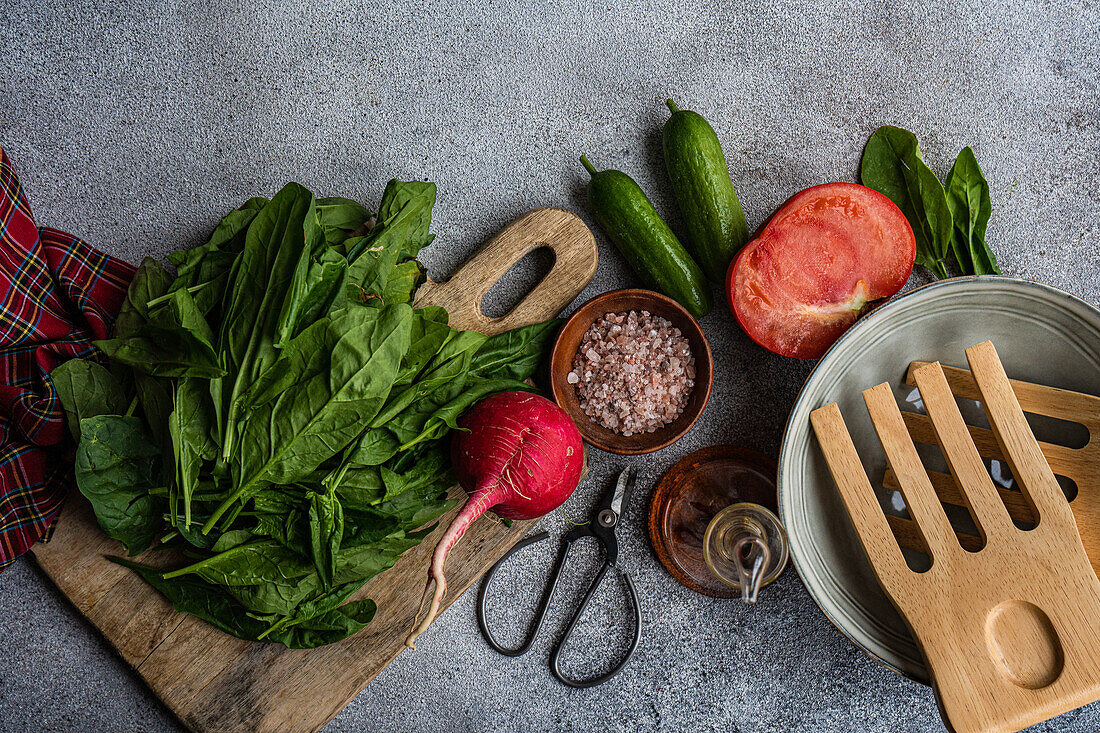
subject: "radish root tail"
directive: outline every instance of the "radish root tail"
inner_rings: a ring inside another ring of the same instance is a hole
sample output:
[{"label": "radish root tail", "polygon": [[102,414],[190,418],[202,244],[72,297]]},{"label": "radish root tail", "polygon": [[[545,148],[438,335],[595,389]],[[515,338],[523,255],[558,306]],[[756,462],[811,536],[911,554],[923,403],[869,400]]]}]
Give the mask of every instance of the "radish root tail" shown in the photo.
[{"label": "radish root tail", "polygon": [[407,636],[405,642],[406,646],[411,649],[415,649],[414,642],[418,635],[424,631],[417,625],[426,601],[433,586],[434,578],[429,578],[415,614],[413,622],[413,628]]},{"label": "radish root tail", "polygon": [[[441,570],[437,575],[433,562],[432,578],[428,581],[414,620],[414,627],[405,639],[405,645],[411,649],[415,649],[415,641],[430,625],[438,613],[446,592],[446,582]],[[431,602],[427,612],[422,619],[416,622],[434,584],[435,592],[432,596]]]},{"label": "radish root tail", "polygon": [[[500,489],[494,486],[486,486],[471,494],[464,507],[453,521],[437,545],[433,553],[429,580],[425,588],[414,622],[414,626],[404,641],[408,648],[415,649],[415,641],[430,625],[438,613],[446,593],[446,581],[443,570],[448,553],[473,521],[496,503],[499,497]],[[430,593],[432,600],[426,614],[420,620],[420,613]],[[435,587],[434,593],[431,593],[433,582]]]}]

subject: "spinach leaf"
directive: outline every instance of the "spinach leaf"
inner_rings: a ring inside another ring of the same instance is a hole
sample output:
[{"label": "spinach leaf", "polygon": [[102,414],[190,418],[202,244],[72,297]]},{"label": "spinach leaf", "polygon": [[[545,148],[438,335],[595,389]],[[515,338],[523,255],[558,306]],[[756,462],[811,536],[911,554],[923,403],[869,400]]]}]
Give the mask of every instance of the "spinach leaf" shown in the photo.
[{"label": "spinach leaf", "polygon": [[169,525],[177,526],[178,494],[176,483],[176,459],[170,417],[174,408],[174,387],[170,379],[132,371],[133,382],[145,420],[145,424],[156,445],[161,446],[161,471],[168,499]]},{"label": "spinach leaf", "polygon": [[471,367],[471,373],[488,379],[500,378],[521,381],[530,377],[534,374],[552,344],[561,323],[560,319],[551,319],[542,323],[510,330],[489,338],[475,353]]},{"label": "spinach leaf", "polygon": [[880,192],[892,200],[904,214],[912,227],[916,240],[916,262],[933,271],[938,278],[948,277],[945,263],[952,236],[952,217],[943,185],[923,161],[916,137],[905,129],[883,125],[872,135],[865,146],[861,166],[861,184]]},{"label": "spinach leaf", "polygon": [[[421,472],[416,481],[404,490],[371,507],[369,511],[384,519],[386,524],[396,529],[407,532],[424,526],[461,502],[462,492],[457,492],[456,498],[448,500],[449,490],[457,484],[448,464],[436,463],[434,467],[430,465],[431,461],[420,459],[416,463],[426,462],[429,466],[415,466],[411,469],[406,468],[406,472]],[[428,449],[427,454],[437,453],[442,457],[446,455],[446,450],[442,441],[438,441]]]},{"label": "spinach leaf", "polygon": [[[146,424],[156,444],[166,446],[171,444],[169,425],[169,417],[173,409],[173,386],[170,380],[153,376],[135,371],[133,375],[135,389],[145,418]],[[171,456],[165,455],[166,459]]]},{"label": "spinach leaf", "polygon": [[415,382],[395,392],[371,422],[372,427],[387,425],[398,415],[417,405],[423,411],[426,404],[430,407],[433,394],[441,390],[448,394],[460,392],[470,371],[473,356],[486,341],[486,336],[472,331],[459,332],[455,331],[432,358],[423,372],[417,376]]},{"label": "spinach leaf", "polygon": [[437,493],[455,484],[455,479],[450,470],[449,461],[443,446],[433,446],[416,457],[407,452],[397,459],[388,461],[386,465],[376,466],[352,466],[342,473],[339,481],[334,489],[344,502],[360,508],[391,500],[408,491],[433,487]]},{"label": "spinach leaf", "polygon": [[[358,439],[351,461],[360,466],[380,465],[402,450],[439,437],[457,426],[457,418],[477,400],[495,392],[511,390],[528,391],[534,389],[522,380],[531,377],[547,351],[555,332],[556,322],[552,321],[538,326],[515,329],[489,339],[478,333],[452,331],[445,341],[437,332],[431,340],[425,339],[425,352],[442,340],[442,345],[423,370],[408,387],[395,390],[372,422],[372,427]],[[419,362],[407,364],[411,371]]]},{"label": "spinach leaf", "polygon": [[201,532],[202,519],[193,518],[190,524],[185,523],[182,516],[177,516],[174,525],[184,540],[194,547],[216,553],[220,553],[256,538],[254,534],[250,529],[234,529],[224,533],[214,530],[207,534]]},{"label": "spinach leaf", "polygon": [[261,490],[253,498],[253,506],[256,513],[256,523],[255,532],[272,538],[284,546],[306,556],[310,553],[308,528],[303,526],[303,521],[308,522],[306,502],[309,492],[303,497],[289,495],[276,488]]},{"label": "spinach leaf", "polygon": [[319,592],[320,582],[314,573],[298,579],[247,586],[226,586],[226,592],[253,614],[280,616],[287,616],[293,614],[298,605]]},{"label": "spinach leaf", "polygon": [[[441,424],[454,428],[457,417],[476,400],[496,391],[533,389],[522,381],[532,376],[551,344],[559,321],[553,320],[541,324],[514,329],[488,339],[479,333],[453,331],[412,386],[395,392],[373,422],[375,428],[384,427],[395,434],[398,445],[407,447],[421,440],[439,436],[430,434]],[[384,439],[368,432],[360,441],[361,454],[355,457],[356,462],[365,465],[378,465],[368,457],[368,451]],[[442,339],[436,333],[428,348]]]},{"label": "spinach leaf", "polygon": [[[398,444],[400,452],[425,442],[442,437],[448,430],[457,427],[457,418],[476,401],[490,394],[506,390],[529,391],[534,388],[524,382],[505,378],[481,378],[472,373],[473,358],[481,342],[475,339],[465,339],[466,332],[462,332],[442,350],[425,375],[420,375],[410,400],[408,389],[389,404],[374,422],[373,430],[387,432]],[[368,465],[358,449],[366,443],[375,446],[384,445],[387,440],[367,433],[360,441],[352,460]]]},{"label": "spinach leaf", "polygon": [[139,371],[156,376],[174,377],[195,376],[210,378],[220,376],[225,373],[218,365],[213,343],[213,334],[203,315],[186,288],[172,292],[161,307],[154,309],[132,336],[94,342],[110,359]]},{"label": "spinach leaf", "polygon": [[288,345],[280,358],[242,395],[242,423],[237,427],[242,443],[250,447],[233,457],[237,489],[215,513],[214,520],[232,503],[269,483],[291,483],[313,472],[319,465],[358,436],[365,421],[373,417],[386,399],[409,342],[411,309],[404,305],[377,309],[353,306],[315,324]]},{"label": "spinach leaf", "polygon": [[210,551],[220,539],[221,533],[215,530],[207,534],[201,533],[201,522],[197,522],[194,517],[190,522],[185,522],[182,515],[169,513],[166,521],[178,531],[181,538],[194,547]]},{"label": "spinach leaf", "polygon": [[359,203],[349,199],[337,197],[316,199],[316,207],[319,220],[327,245],[346,256],[346,251],[342,251],[343,244],[347,238],[365,226],[372,216],[370,212]]},{"label": "spinach leaf", "polygon": [[191,522],[191,503],[192,495],[198,483],[203,460],[215,460],[217,453],[217,447],[211,435],[215,421],[211,399],[203,381],[192,377],[178,379],[175,387],[174,408],[167,421],[174,451],[176,480],[183,506],[184,522],[188,526]]},{"label": "spinach leaf", "polygon": [[176,278],[168,290],[189,289],[202,313],[209,315],[221,303],[225,288],[225,283],[234,262],[244,246],[245,234],[249,226],[259,212],[269,201],[265,198],[251,198],[239,208],[228,214],[215,229],[207,243],[199,247],[170,254],[168,259],[176,268]]},{"label": "spinach leaf", "polygon": [[280,348],[318,318],[333,309],[345,297],[348,263],[345,253],[332,246],[330,239],[344,239],[346,225],[357,229],[365,221],[366,211],[360,204],[343,199],[326,199],[323,204],[317,203],[307,211],[303,227],[303,248],[297,262],[287,291],[283,299],[275,334],[275,345]]},{"label": "spinach leaf", "polygon": [[346,468],[335,486],[335,490],[343,503],[361,507],[368,506],[381,501],[385,494],[385,486],[382,481],[381,470],[379,466],[370,466],[354,465]]},{"label": "spinach leaf", "polygon": [[304,328],[330,309],[344,293],[347,271],[347,260],[333,250],[325,249],[316,253],[304,252],[295,270],[288,293],[284,301],[274,344],[281,349],[290,339],[298,335]]},{"label": "spinach leaf", "polygon": [[157,482],[160,449],[154,444],[140,418],[114,415],[100,415],[82,419],[80,424],[81,438],[75,457],[75,478],[78,489],[91,503],[100,526],[107,535],[122,542],[132,557],[148,547],[162,527],[163,500],[151,495],[150,490]]},{"label": "spinach leaf", "polygon": [[184,567],[164,573],[165,580],[193,574],[211,583],[228,586],[258,585],[263,583],[282,582],[303,578],[313,572],[313,566],[307,559],[269,539],[259,539],[232,548]]},{"label": "spinach leaf", "polygon": [[191,578],[182,578],[169,581],[163,579],[161,569],[114,557],[108,557],[111,561],[133,570],[171,602],[176,610],[194,615],[227,633],[246,640],[254,640],[266,630],[266,624],[249,616],[246,610],[227,593],[215,586]]},{"label": "spinach leaf", "polygon": [[419,544],[426,534],[420,534],[408,532],[399,532],[375,543],[351,547],[341,551],[337,564],[337,571],[333,582],[338,585],[354,582],[364,582],[392,566],[405,551]]},{"label": "spinach leaf", "polygon": [[218,414],[222,422],[222,458],[229,462],[236,448],[236,402],[241,394],[279,356],[275,341],[285,298],[303,250],[312,248],[313,239],[322,236],[316,218],[312,193],[292,182],[286,186],[261,209],[247,229],[243,250],[234,262],[228,278],[222,310],[223,314],[217,341],[218,362],[226,374],[212,390],[221,402]]},{"label": "spinach leaf", "polygon": [[323,493],[311,492],[308,496],[310,502],[309,521],[312,555],[315,567],[324,587],[331,588],[336,569],[337,559],[341,544],[344,526],[342,505],[333,491]]},{"label": "spinach leaf", "polygon": [[[405,182],[393,179],[387,185],[383,193],[377,217],[380,226],[391,230],[387,237],[389,241],[400,242],[399,259],[416,258],[421,249],[433,241],[435,235],[429,233],[432,209],[436,201],[437,188],[434,183],[423,181],[413,181]],[[402,236],[396,236],[393,230],[399,228],[403,230]],[[379,239],[375,235],[374,242]]]},{"label": "spinach leaf", "polygon": [[415,257],[421,248],[431,242],[433,237],[429,232],[431,213],[436,197],[436,186],[432,183],[391,180],[385,190],[378,216],[378,222],[368,235],[360,239],[349,248],[348,259],[351,264],[348,273],[349,282],[359,293],[361,299],[365,302],[368,296],[383,296],[392,272],[400,259]]},{"label": "spinach leaf", "polygon": [[985,242],[985,232],[992,208],[988,184],[970,147],[965,147],[958,155],[948,175],[945,186],[948,204],[952,214],[954,224],[952,246],[957,262],[962,273],[972,275],[1001,274],[993,253]]},{"label": "spinach leaf", "polygon": [[389,501],[408,491],[433,485],[442,480],[447,486],[455,484],[455,480],[449,469],[448,462],[441,449],[428,452],[405,471],[399,472],[385,466],[380,467],[380,474],[385,490],[382,501]]},{"label": "spinach leaf", "polygon": [[396,532],[408,533],[410,537],[419,536],[429,533],[432,528],[416,533],[411,532],[435,520],[461,502],[461,498],[448,499],[449,489],[455,485],[454,477],[448,469],[389,500],[368,506],[344,505],[345,526],[343,542],[343,549],[349,552],[355,548],[380,542]]},{"label": "spinach leaf", "polygon": [[349,603],[296,625],[281,629],[268,636],[267,640],[281,643],[290,648],[302,649],[313,648],[343,640],[365,627],[372,621],[376,611],[376,604],[370,599]]},{"label": "spinach leaf", "polygon": [[[418,434],[406,440],[401,447],[403,451],[426,440],[441,438],[450,430],[458,428],[458,418],[477,401],[492,394],[505,391],[535,391],[535,388],[525,382],[508,379],[490,379],[471,376],[465,381],[463,390],[438,406],[421,422]],[[413,424],[420,422],[419,415],[415,415]],[[402,427],[402,422],[399,418],[395,423],[398,427]]]},{"label": "spinach leaf", "polygon": [[457,332],[448,326],[448,314],[443,308],[435,306],[414,310],[410,331],[410,346],[403,359],[394,383],[395,387],[409,385]]},{"label": "spinach leaf", "polygon": [[370,429],[358,440],[350,457],[351,461],[360,466],[377,466],[392,458],[400,450],[401,442],[394,433],[384,426]]},{"label": "spinach leaf", "polygon": [[276,634],[280,631],[289,627],[302,624],[314,618],[333,610],[342,604],[364,584],[361,582],[349,582],[334,588],[328,587],[322,590],[315,589],[303,597],[287,612],[280,614],[282,618],[278,619],[264,635]]},{"label": "spinach leaf", "polygon": [[210,549],[215,553],[220,553],[239,546],[254,539],[254,535],[250,530],[242,529],[235,529],[221,534]]},{"label": "spinach leaf", "polygon": [[416,260],[408,260],[395,266],[391,271],[381,295],[380,299],[367,301],[368,305],[376,303],[380,304],[411,303],[418,287],[424,282],[425,274],[423,269]]},{"label": "spinach leaf", "polygon": [[252,503],[255,510],[262,516],[263,514],[288,515],[297,510],[304,502],[309,490],[293,486],[272,486],[257,492],[253,497]]},{"label": "spinach leaf", "polygon": [[[234,588],[221,589],[214,585],[190,578],[164,579],[160,569],[117,558],[109,559],[136,572],[151,585],[172,602],[177,611],[189,613],[236,637],[248,640],[267,639],[294,648],[309,648],[340,640],[365,627],[373,618],[376,608],[372,600],[357,601],[313,615],[307,615],[310,609],[304,609],[300,616],[287,616],[298,620],[294,625],[284,622],[275,628],[251,614],[246,607],[233,597]],[[275,603],[269,607],[284,608],[288,606]],[[288,607],[293,610],[301,600]],[[354,585],[353,592],[362,583]]]},{"label": "spinach leaf", "polygon": [[70,432],[76,440],[80,440],[80,419],[100,415],[121,415],[127,411],[130,401],[118,379],[106,368],[90,360],[72,359],[55,368],[50,374],[50,379],[64,411]]},{"label": "spinach leaf", "polygon": [[[390,521],[407,532],[417,528],[423,527],[464,502],[464,497],[448,498],[448,488],[455,485],[452,481],[440,479],[435,484],[403,494],[392,500],[376,506],[376,510]],[[432,525],[419,532],[425,535],[433,530],[436,525]]]},{"label": "spinach leaf", "polygon": [[157,260],[146,256],[138,267],[128,289],[126,298],[114,323],[112,331],[112,339],[124,339],[137,334],[139,330],[147,321],[149,310],[146,303],[165,294],[172,283],[172,277]]}]

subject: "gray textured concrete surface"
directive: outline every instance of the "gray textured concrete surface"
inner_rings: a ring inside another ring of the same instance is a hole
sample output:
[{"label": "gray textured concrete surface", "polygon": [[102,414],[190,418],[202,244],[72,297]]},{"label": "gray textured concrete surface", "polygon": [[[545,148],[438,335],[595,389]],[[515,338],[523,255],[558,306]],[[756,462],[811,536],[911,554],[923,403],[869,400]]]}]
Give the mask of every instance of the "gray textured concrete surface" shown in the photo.
[{"label": "gray textured concrete surface", "polygon": [[[932,168],[944,175],[959,148],[972,144],[991,184],[994,210],[988,236],[1006,273],[1041,280],[1100,303],[1100,36],[1100,8],[1089,2],[884,3],[879,0],[736,3],[505,0],[487,3],[170,1],[0,0],[0,140],[14,160],[40,223],[75,232],[97,246],[133,261],[199,243],[224,211],[294,178],[319,193],[376,202],[389,177],[424,177],[439,183],[435,242],[422,256],[434,276],[447,275],[499,226],[531,207],[554,204],[582,211],[584,175],[577,154],[633,174],[678,230],[663,171],[658,140],[667,95],[709,117],[722,140],[750,225],[756,227],[789,194],[820,181],[854,179],[862,144],[877,124],[896,123],[917,132]],[[942,729],[931,692],[874,663],[827,622],[790,569],[753,607],[701,597],[677,585],[656,561],[643,534],[644,501],[658,476],[677,459],[703,445],[730,441],[775,455],[787,413],[811,365],[774,356],[750,344],[722,305],[703,321],[717,358],[715,390],[706,415],[687,438],[660,453],[631,460],[641,473],[639,496],[627,514],[621,557],[644,603],[644,636],[636,657],[615,682],[585,692],[562,687],[547,672],[548,647],[565,623],[560,606],[534,649],[519,660],[499,657],[481,641],[469,592],[435,623],[415,652],[403,654],[329,724],[329,731],[516,730],[934,731]],[[0,573],[0,731],[173,730],[179,725],[29,561]],[[598,664],[620,639],[621,587],[607,586],[568,661],[574,670]],[[502,579],[501,622],[515,637],[550,557],[548,545]],[[594,451],[593,476],[567,505],[569,516],[583,517],[621,459]],[[581,299],[635,281],[601,234],[601,268]],[[1039,730],[1091,731],[1100,728],[1100,705],[1062,716]],[[513,300],[534,275],[528,267],[493,295]],[[542,524],[557,536],[567,525],[556,513]]]}]

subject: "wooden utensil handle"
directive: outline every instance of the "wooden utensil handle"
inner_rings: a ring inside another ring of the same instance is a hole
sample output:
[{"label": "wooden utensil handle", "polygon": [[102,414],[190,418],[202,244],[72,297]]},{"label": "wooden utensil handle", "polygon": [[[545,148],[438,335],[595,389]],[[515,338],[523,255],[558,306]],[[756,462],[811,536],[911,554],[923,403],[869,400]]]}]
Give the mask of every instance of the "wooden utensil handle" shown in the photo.
[{"label": "wooden utensil handle", "polygon": [[[441,282],[427,281],[418,292],[414,303],[418,307],[434,305],[445,307],[450,312],[450,324],[457,329],[478,331],[490,335],[544,320],[547,313],[558,313],[575,298],[591,279],[597,266],[598,252],[595,241],[589,229],[576,215],[562,209],[547,207],[530,211],[507,225],[448,280]],[[551,249],[556,259],[551,270],[527,296],[507,314],[498,318],[489,318],[481,311],[481,301],[490,288],[524,256],[542,246]]]}]

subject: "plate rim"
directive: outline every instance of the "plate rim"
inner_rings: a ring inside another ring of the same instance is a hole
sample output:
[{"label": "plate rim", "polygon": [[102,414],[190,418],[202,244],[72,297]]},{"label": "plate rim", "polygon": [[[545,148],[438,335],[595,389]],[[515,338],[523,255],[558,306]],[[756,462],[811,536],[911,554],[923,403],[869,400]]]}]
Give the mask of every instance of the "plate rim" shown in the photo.
[{"label": "plate rim", "polygon": [[[1053,285],[1021,277],[1000,275],[960,276],[930,282],[891,298],[861,318],[850,328],[818,359],[804,381],[785,422],[777,466],[777,501],[781,522],[790,534],[788,521],[789,513],[785,477],[791,457],[794,432],[791,428],[795,417],[809,398],[808,391],[822,367],[836,351],[852,340],[859,337],[885,314],[889,314],[916,295],[944,288],[951,289],[976,283],[996,282],[1040,292],[1073,305],[1081,307],[1095,315],[1100,327],[1100,308],[1081,297]],[[874,661],[907,679],[929,686],[931,681],[927,674],[921,675],[902,668],[858,641],[839,620],[825,608],[806,579],[808,574],[795,544],[791,542],[790,559],[811,599],[831,625]]]}]

